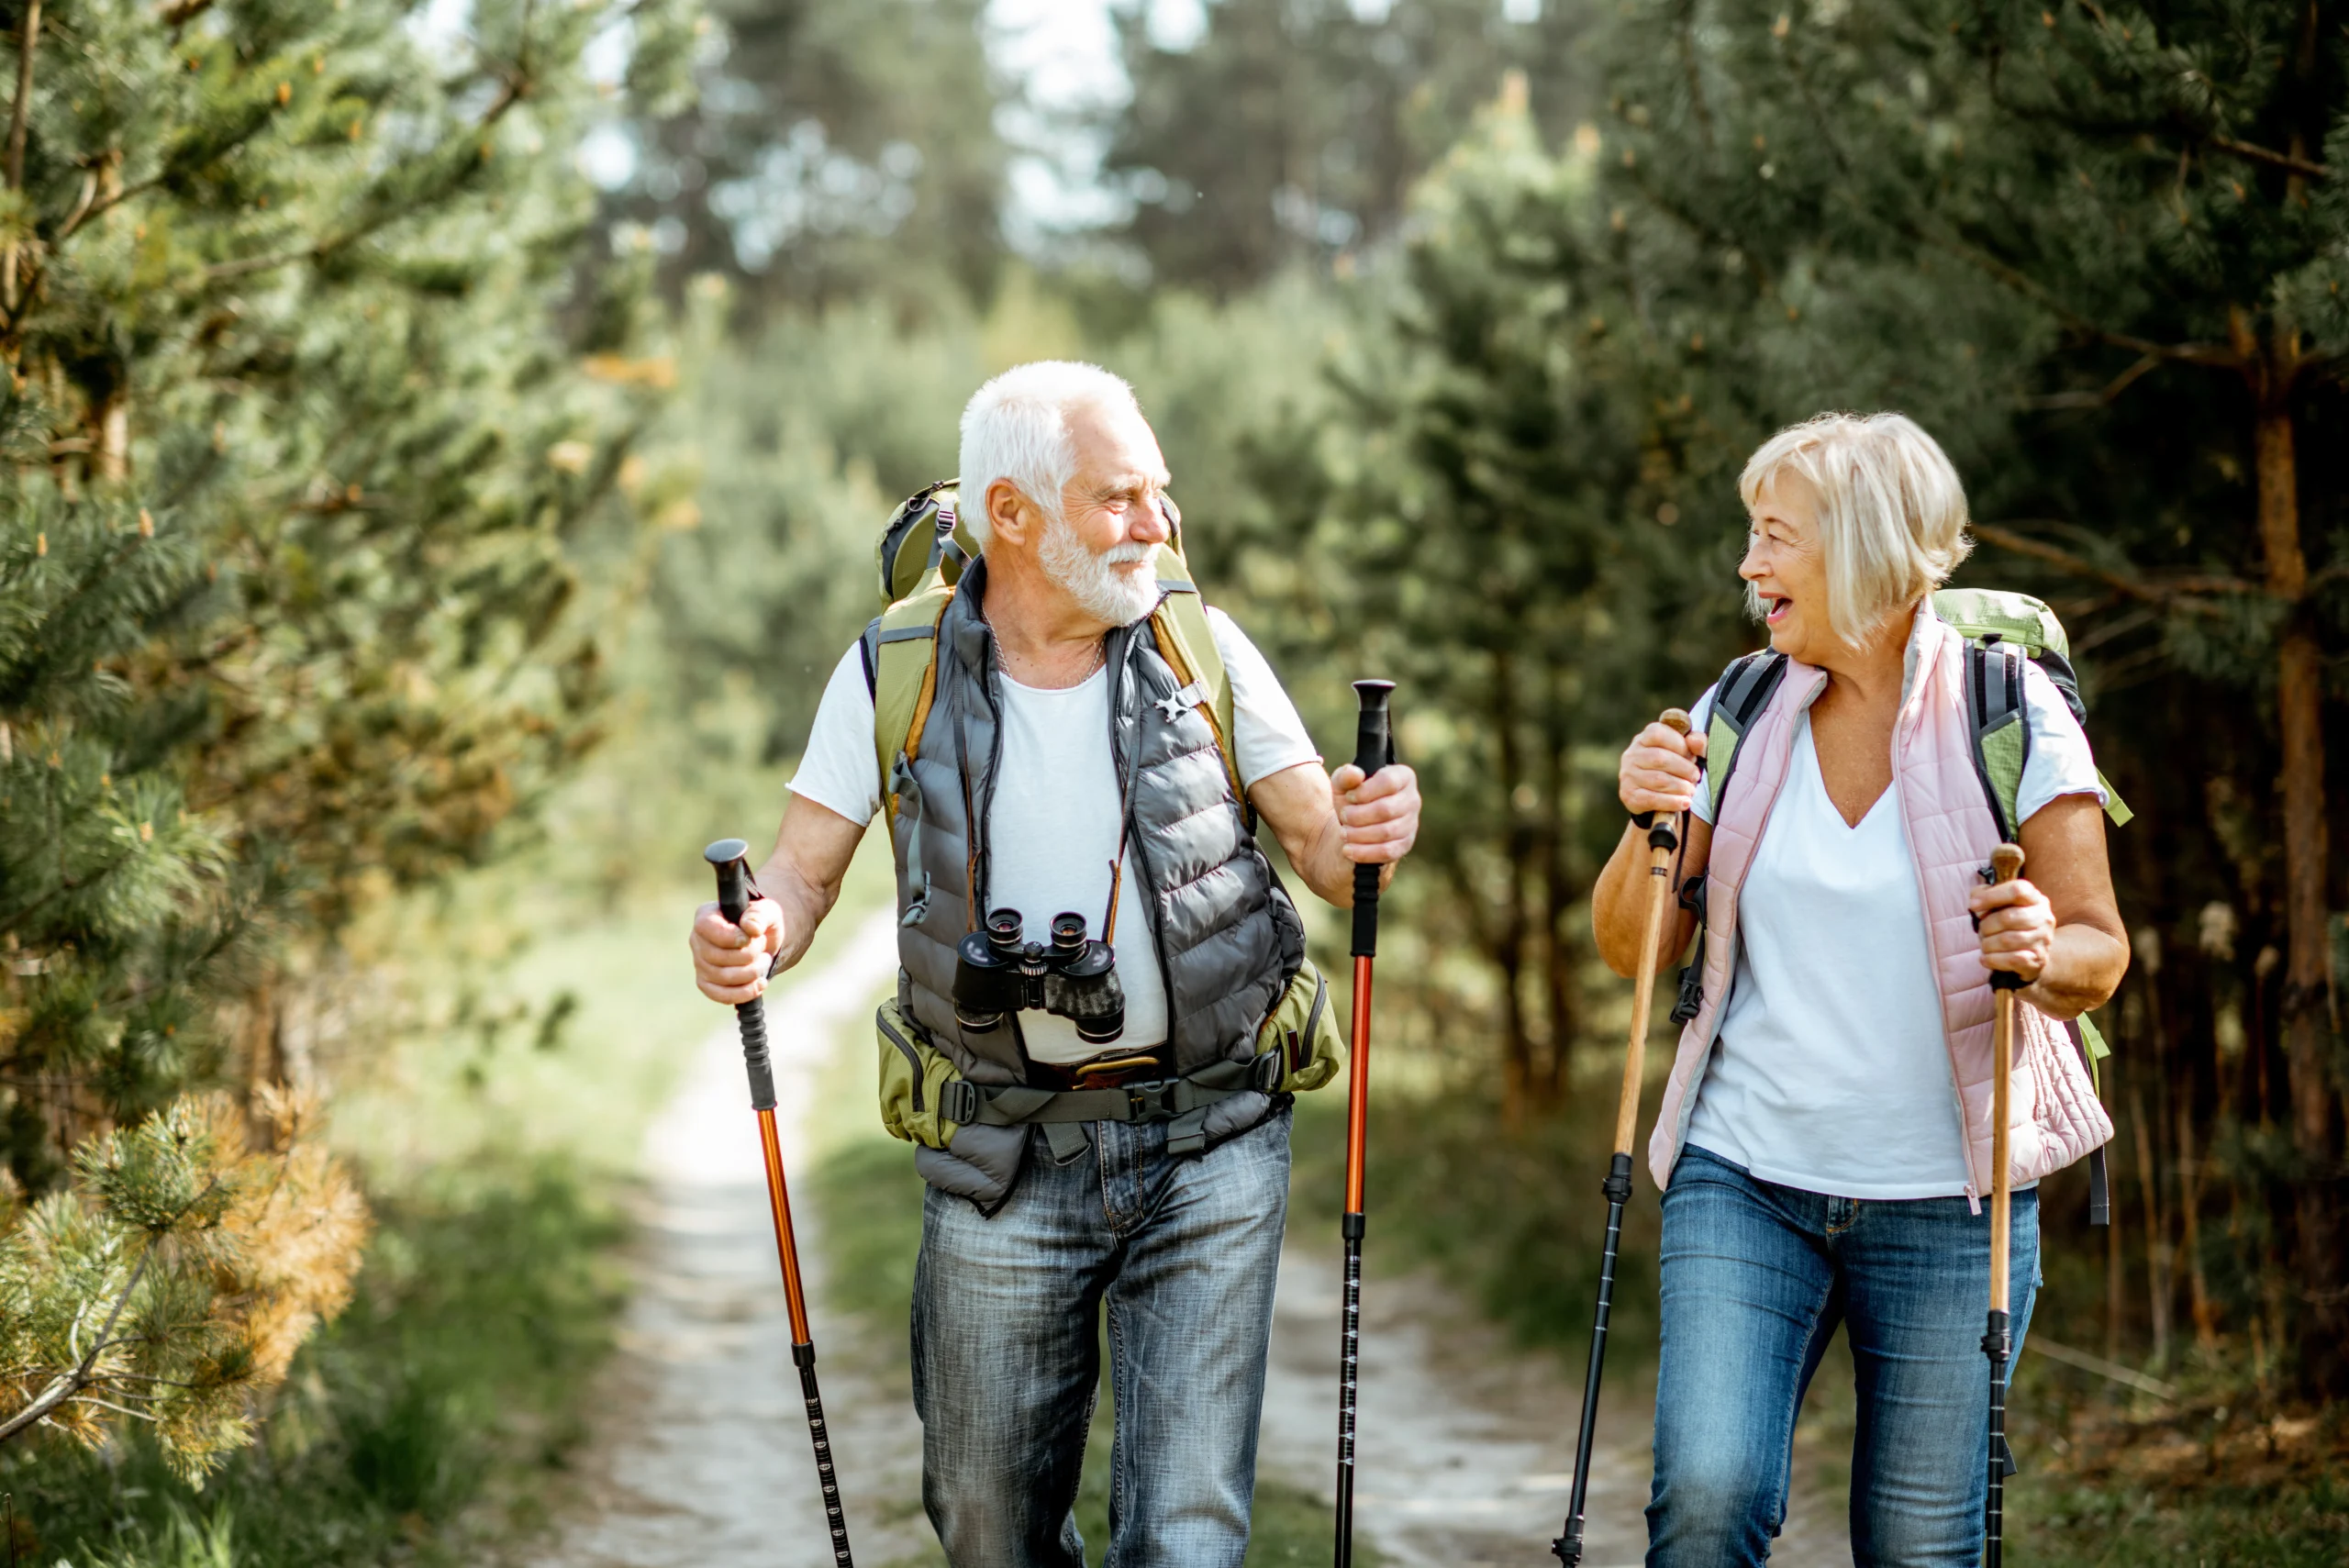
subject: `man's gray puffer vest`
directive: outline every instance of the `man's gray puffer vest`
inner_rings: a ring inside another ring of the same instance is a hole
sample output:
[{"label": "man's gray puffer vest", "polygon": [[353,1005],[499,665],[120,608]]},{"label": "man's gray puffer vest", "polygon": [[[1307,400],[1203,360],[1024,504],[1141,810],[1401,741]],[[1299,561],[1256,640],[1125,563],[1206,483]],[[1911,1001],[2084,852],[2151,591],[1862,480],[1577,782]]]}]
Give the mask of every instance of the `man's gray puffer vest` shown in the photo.
[{"label": "man's gray puffer vest", "polygon": [[[1256,1057],[1256,1032],[1304,961],[1304,926],[1243,820],[1210,728],[1197,711],[1198,692],[1180,690],[1146,619],[1107,635],[1106,663],[1112,684],[1112,751],[1121,781],[1130,769],[1126,876],[1140,877],[1161,962],[1174,1073],[1185,1078],[1219,1063],[1247,1064]],[[898,796],[895,838],[900,917],[899,1007],[974,1085],[1025,1085],[1028,1062],[1014,1028],[963,1035],[951,1002],[958,941],[984,917],[989,863],[985,833],[998,759],[1000,687],[992,632],[980,612],[985,575],[983,560],[966,573],[939,624],[935,694],[909,777],[901,753],[888,789]],[[929,1184],[994,1212],[1011,1194],[1030,1139],[1029,1126],[961,1125],[949,1150],[917,1149],[917,1168]],[[1201,1148],[1257,1126],[1275,1108],[1273,1096],[1253,1088],[1189,1112]],[[1025,911],[1032,923],[1050,911]]]}]

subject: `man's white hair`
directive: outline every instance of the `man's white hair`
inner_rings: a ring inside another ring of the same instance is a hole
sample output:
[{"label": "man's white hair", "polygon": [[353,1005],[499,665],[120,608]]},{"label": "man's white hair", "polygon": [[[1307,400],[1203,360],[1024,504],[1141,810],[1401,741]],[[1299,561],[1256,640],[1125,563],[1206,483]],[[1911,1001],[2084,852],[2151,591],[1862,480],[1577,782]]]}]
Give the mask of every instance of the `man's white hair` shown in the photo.
[{"label": "man's white hair", "polygon": [[[1857,647],[1887,616],[1942,586],[1971,551],[1967,505],[1960,478],[1938,442],[1905,415],[1830,413],[1782,429],[1753,453],[1740,477],[1739,492],[1749,509],[1781,473],[1796,473],[1809,484],[1816,499],[1831,628],[1844,642]],[[1748,585],[1749,608],[1760,619],[1759,595]]]},{"label": "man's white hair", "polygon": [[982,386],[966,405],[960,424],[959,502],[962,523],[983,550],[989,544],[991,532],[985,500],[987,490],[997,480],[1008,481],[1051,521],[1062,521],[1062,492],[1074,475],[1075,455],[1066,419],[1071,411],[1093,406],[1139,410],[1131,387],[1124,380],[1095,364],[1046,360],[1022,364],[1003,372]]}]

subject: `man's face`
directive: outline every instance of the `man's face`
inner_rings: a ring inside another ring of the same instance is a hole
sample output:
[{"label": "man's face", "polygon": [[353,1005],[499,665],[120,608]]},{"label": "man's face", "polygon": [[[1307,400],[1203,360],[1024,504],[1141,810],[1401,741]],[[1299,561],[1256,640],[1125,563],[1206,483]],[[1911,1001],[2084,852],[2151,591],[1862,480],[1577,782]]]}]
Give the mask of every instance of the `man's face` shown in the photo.
[{"label": "man's face", "polygon": [[1128,407],[1089,406],[1070,411],[1066,424],[1075,457],[1075,473],[1062,492],[1062,519],[1045,526],[1039,556],[1046,573],[1074,595],[1088,612],[1110,625],[1128,624],[1149,613],[1158,598],[1152,556],[1171,535],[1159,504],[1169,476],[1153,433],[1137,410]]}]

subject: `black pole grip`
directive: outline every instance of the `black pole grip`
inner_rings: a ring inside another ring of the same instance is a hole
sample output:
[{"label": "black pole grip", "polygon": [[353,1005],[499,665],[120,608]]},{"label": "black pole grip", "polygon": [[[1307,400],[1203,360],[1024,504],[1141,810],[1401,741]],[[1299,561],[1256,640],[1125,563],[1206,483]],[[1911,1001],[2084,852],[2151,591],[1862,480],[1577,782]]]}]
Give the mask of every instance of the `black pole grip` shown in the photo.
[{"label": "black pole grip", "polygon": [[705,850],[705,857],[715,868],[720,911],[729,923],[739,924],[748,906],[748,889],[747,842],[739,839],[724,839],[712,843]]},{"label": "black pole grip", "polygon": [[[1359,700],[1357,744],[1354,764],[1366,777],[1377,773],[1393,760],[1388,703],[1396,683],[1387,680],[1367,679],[1353,683]],[[1380,873],[1378,865],[1361,862],[1354,871],[1351,954],[1359,957],[1375,955]]]},{"label": "black pole grip", "polygon": [[[751,1102],[755,1110],[770,1110],[777,1104],[762,1005],[756,999],[736,1006]],[[739,925],[749,903],[749,873],[746,858],[748,844],[740,839],[724,839],[708,845],[704,855],[715,869],[720,911],[729,922]]]}]

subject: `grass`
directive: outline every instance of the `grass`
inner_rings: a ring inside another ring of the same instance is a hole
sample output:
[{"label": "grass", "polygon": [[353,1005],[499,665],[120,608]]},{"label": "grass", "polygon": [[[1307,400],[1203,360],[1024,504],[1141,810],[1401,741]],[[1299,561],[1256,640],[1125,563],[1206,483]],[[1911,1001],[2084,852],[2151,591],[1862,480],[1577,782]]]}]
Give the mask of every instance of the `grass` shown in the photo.
[{"label": "grass", "polygon": [[[914,1173],[908,1147],[882,1137],[841,1141],[812,1173],[810,1197],[822,1219],[828,1269],[827,1297],[835,1309],[888,1331],[872,1338],[901,1348],[920,1235],[923,1184]],[[1259,1478],[1247,1562],[1251,1568],[1283,1568],[1327,1561],[1335,1522],[1330,1507],[1309,1492],[1267,1478]],[[1113,1408],[1106,1374],[1087,1444],[1075,1514],[1090,1562],[1099,1563],[1108,1537],[1108,1496]],[[1373,1568],[1383,1560],[1364,1542],[1357,1542],[1356,1561]],[[942,1562],[936,1554],[915,1562]]]}]

